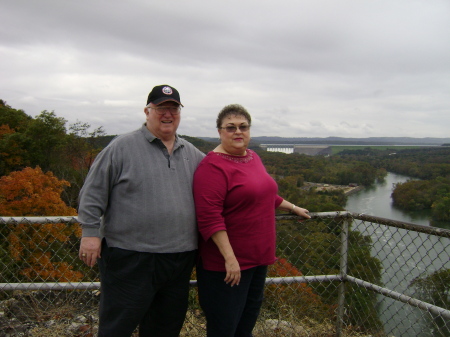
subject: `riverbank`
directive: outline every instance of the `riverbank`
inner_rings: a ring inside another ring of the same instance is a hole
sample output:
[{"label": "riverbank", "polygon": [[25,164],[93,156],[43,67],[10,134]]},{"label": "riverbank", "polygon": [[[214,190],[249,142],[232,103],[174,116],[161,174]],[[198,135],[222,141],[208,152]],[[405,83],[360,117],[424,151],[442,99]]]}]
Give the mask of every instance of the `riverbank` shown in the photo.
[{"label": "riverbank", "polygon": [[348,196],[357,192],[365,188],[363,186],[343,185],[337,185],[320,183],[304,182],[304,185],[300,188],[308,191],[314,188],[316,192],[322,192],[326,191],[331,192],[340,190],[344,192],[344,194]]}]

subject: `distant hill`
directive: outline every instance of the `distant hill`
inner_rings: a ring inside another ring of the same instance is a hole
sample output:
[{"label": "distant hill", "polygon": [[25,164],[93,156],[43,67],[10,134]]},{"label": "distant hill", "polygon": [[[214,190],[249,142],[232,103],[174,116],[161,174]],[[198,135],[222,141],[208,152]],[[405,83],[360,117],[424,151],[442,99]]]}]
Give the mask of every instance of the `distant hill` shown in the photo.
[{"label": "distant hill", "polygon": [[[422,145],[437,146],[450,144],[450,138],[433,138],[429,137],[425,138],[399,137],[380,137],[358,138],[328,137],[324,138],[304,137],[271,137],[264,136],[260,137],[251,137],[250,148],[255,148],[262,144],[305,144],[328,145]],[[201,150],[205,152],[211,151],[219,142],[218,138],[206,137],[195,137],[183,135],[179,135],[183,138],[189,141]],[[98,141],[101,148],[105,147],[115,136],[111,135],[101,137]]]},{"label": "distant hill", "polygon": [[96,144],[97,144],[99,148],[103,148],[107,146],[111,140],[115,138],[117,136],[115,135],[108,135],[104,136],[100,136],[96,138]]},{"label": "distant hill", "polygon": [[[218,140],[217,138],[213,139],[215,141],[211,142],[210,142],[200,138],[187,136],[185,135],[178,135],[182,138],[188,141],[198,148],[201,151],[206,153],[213,150],[217,145],[218,144]],[[107,146],[117,135],[109,135],[105,136],[101,136],[95,139],[96,144],[99,148],[103,148]]]},{"label": "distant hill", "polygon": [[[357,138],[331,137],[322,138],[306,137],[273,137],[263,136],[261,137],[252,137],[252,141],[262,144],[312,144],[335,145],[441,145],[450,143],[450,138],[433,138],[429,137],[423,138],[401,137],[379,137]],[[213,142],[217,142],[217,138],[203,137],[196,137],[206,141]]]}]

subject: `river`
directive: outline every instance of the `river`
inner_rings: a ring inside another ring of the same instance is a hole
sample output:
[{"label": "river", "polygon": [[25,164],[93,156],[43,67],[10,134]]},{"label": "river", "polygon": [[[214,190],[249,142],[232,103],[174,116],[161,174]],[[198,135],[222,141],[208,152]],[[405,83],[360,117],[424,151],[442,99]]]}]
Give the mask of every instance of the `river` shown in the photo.
[{"label": "river", "polygon": [[[444,251],[450,254],[450,249],[447,241],[443,241],[438,238],[432,237],[428,240],[423,234],[409,233],[404,230],[394,231],[395,235],[388,235],[389,231],[372,230],[365,233],[364,228],[358,227],[366,235],[371,235],[373,242],[373,251],[377,251],[377,257],[381,260],[384,270],[382,280],[384,286],[395,291],[408,293],[411,281],[425,271],[432,271],[450,267],[450,261],[439,259],[439,253]],[[404,182],[410,179],[409,177],[389,172],[384,182],[378,183],[373,187],[367,188],[349,196],[346,207],[347,211],[367,214],[389,219],[412,223],[430,227],[429,212],[407,212],[394,207],[392,203],[391,194],[395,183]],[[425,315],[420,309],[408,307],[398,313],[398,308],[406,308],[395,300],[379,295],[380,302],[379,309],[380,318],[390,336],[413,336],[430,337],[434,335],[424,317]],[[428,261],[423,261],[424,251]],[[411,250],[403,249],[411,244]],[[382,248],[389,246],[388,250]],[[441,227],[448,228],[445,224]]]}]

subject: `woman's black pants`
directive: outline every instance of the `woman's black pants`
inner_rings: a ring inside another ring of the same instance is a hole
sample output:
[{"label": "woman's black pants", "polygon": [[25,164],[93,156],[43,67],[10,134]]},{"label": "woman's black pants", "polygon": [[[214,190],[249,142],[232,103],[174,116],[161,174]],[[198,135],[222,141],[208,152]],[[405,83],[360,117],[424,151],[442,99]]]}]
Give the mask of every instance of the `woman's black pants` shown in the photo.
[{"label": "woman's black pants", "polygon": [[204,270],[200,261],[197,266],[197,274],[199,297],[200,304],[205,314],[207,321],[207,337],[251,337],[253,329],[256,323],[262,303],[266,276],[267,272],[267,266],[259,266],[241,271],[241,277],[240,284],[232,287],[224,282],[226,273]]}]

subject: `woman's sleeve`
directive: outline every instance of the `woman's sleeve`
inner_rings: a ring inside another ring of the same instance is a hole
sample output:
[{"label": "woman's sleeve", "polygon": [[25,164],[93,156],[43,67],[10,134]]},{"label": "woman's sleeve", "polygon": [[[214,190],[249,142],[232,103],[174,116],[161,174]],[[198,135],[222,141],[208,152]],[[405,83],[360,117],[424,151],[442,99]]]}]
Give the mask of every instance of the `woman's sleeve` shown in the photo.
[{"label": "woman's sleeve", "polygon": [[217,166],[208,162],[203,161],[198,167],[194,175],[194,179],[193,188],[198,228],[200,233],[206,242],[215,232],[226,229],[223,216],[223,208],[227,190],[227,185],[226,176],[223,170]]},{"label": "woman's sleeve", "polygon": [[275,209],[278,208],[284,199],[278,195],[277,195],[275,199]]}]

